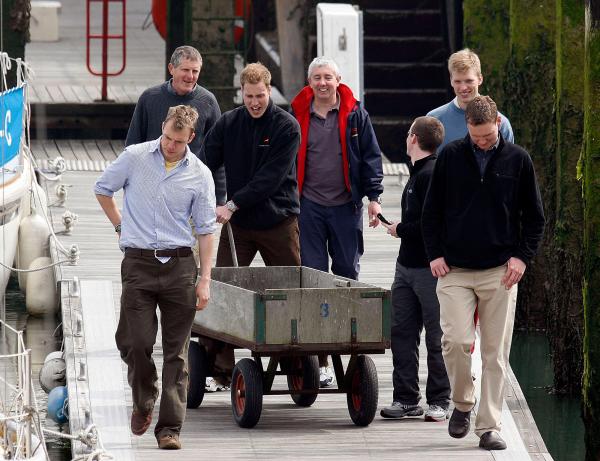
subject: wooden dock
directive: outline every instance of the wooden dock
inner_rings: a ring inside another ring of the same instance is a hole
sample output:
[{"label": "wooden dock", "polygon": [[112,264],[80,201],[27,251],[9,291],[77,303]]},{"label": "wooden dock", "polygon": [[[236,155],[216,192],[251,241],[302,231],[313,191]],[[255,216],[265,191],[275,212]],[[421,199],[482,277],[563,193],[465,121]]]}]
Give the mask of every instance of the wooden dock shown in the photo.
[{"label": "wooden dock", "polygon": [[[181,437],[183,449],[177,453],[158,450],[151,428],[143,437],[132,436],[128,428],[131,406],[131,395],[124,369],[114,343],[114,333],[119,310],[121,256],[114,231],[95,200],[92,187],[102,168],[120,152],[122,142],[89,140],[85,141],[33,141],[32,150],[40,166],[59,153],[68,159],[68,169],[62,181],[70,191],[64,207],[50,208],[56,232],[63,230],[61,217],[66,208],[78,215],[78,224],[71,233],[59,235],[61,243],[67,247],[76,242],[82,254],[78,266],[62,265],[56,274],[61,278],[65,340],[68,366],[72,432],[92,421],[98,426],[105,446],[119,460],[191,460],[207,458],[232,459],[336,459],[493,460],[551,460],[514,375],[510,371],[503,414],[503,433],[509,448],[501,452],[488,452],[477,448],[478,439],[472,434],[459,440],[449,438],[445,423],[425,423],[423,419],[385,420],[377,416],[369,427],[359,429],[350,421],[344,395],[324,394],[309,408],[296,407],[288,396],[265,396],[262,416],[258,426],[249,430],[239,428],[232,419],[229,392],[208,393],[200,409],[188,411]],[[382,228],[371,229],[365,224],[365,254],[361,262],[361,280],[387,288],[391,286],[399,242],[386,235]],[[399,204],[402,187],[397,174],[400,167],[387,165],[383,198],[385,215],[391,219],[399,218]],[[384,355],[373,355],[379,377],[379,407],[390,405],[392,397],[392,362],[390,351]],[[422,385],[426,382],[426,359],[422,349],[419,374]],[[154,353],[157,365],[161,365],[160,339]],[[49,202],[53,201],[53,184],[49,184]],[[236,351],[237,359],[248,355],[247,351]],[[285,382],[278,376],[276,383],[285,389]]]}]

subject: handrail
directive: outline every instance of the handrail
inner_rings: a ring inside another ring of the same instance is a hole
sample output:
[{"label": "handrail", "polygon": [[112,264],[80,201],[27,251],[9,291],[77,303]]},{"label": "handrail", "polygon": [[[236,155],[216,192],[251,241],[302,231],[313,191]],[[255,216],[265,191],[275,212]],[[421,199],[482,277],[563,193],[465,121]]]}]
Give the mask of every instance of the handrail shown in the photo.
[{"label": "handrail", "polygon": [[[116,76],[121,74],[124,70],[126,66],[126,0],[87,0],[86,7],[86,65],[89,72],[93,75],[102,77],[101,97],[101,101],[108,101],[107,92],[107,78],[110,76]],[[122,44],[122,59],[121,68],[115,72],[108,72],[108,40],[121,40]],[[122,7],[122,30],[120,34],[109,34],[109,3],[121,3]],[[102,3],[102,34],[92,34],[90,23],[91,3]],[[91,51],[90,51],[92,40],[101,40],[102,44],[102,71],[93,70],[90,59]]]}]

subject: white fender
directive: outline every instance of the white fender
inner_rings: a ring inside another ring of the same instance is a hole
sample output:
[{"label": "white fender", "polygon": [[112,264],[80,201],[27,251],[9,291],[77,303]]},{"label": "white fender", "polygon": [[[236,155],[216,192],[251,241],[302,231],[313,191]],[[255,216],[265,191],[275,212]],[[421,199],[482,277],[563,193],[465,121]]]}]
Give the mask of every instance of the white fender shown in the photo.
[{"label": "white fender", "polygon": [[[49,254],[49,239],[50,231],[44,218],[37,212],[23,218],[19,226],[18,250],[16,260],[17,268],[26,270],[35,259]],[[18,273],[19,285],[22,291],[26,291],[27,283],[28,273]]]},{"label": "white fender", "polygon": [[37,181],[33,181],[32,185],[31,208],[32,212],[37,211],[42,217],[48,208],[48,200],[47,195],[44,189]]},{"label": "white fender", "polygon": [[[31,315],[43,315],[47,313],[54,313],[58,308],[56,288],[54,277],[54,270],[51,268],[28,273],[27,284],[25,292],[26,304],[27,312]],[[52,263],[51,258],[47,257],[39,257],[34,260],[29,267],[29,269],[34,269],[46,266]]]}]

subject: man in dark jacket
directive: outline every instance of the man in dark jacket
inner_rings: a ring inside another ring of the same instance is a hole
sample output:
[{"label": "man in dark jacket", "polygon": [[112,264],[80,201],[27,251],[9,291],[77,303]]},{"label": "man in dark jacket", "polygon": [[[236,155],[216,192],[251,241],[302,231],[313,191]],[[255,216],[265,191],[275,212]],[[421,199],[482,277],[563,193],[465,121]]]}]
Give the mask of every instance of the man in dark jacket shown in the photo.
[{"label": "man in dark jacket", "polygon": [[[300,130],[297,122],[290,114],[273,104],[270,95],[271,74],[266,67],[259,63],[246,65],[240,76],[244,105],[224,114],[209,133],[203,146],[207,166],[214,172],[224,164],[228,199],[225,205],[217,207],[217,221],[223,224],[230,222],[233,232],[239,265],[248,266],[259,251],[266,265],[296,266],[300,265],[298,222],[299,205],[295,161],[296,154],[300,141]],[[217,266],[229,266],[233,264],[227,232],[221,232],[217,256]]]},{"label": "man in dark jacket", "polygon": [[381,409],[381,416],[388,418],[398,418],[423,415],[423,408],[418,404],[421,397],[418,381],[420,336],[424,326],[426,331],[427,363],[428,373],[426,389],[428,408],[425,414],[425,421],[443,421],[447,420],[450,394],[450,387],[441,351],[440,309],[436,293],[437,279],[432,275],[425,251],[421,229],[421,216],[424,201],[436,160],[435,152],[444,139],[444,127],[437,118],[425,116],[416,118],[409,130],[406,142],[407,152],[411,161],[410,178],[404,189],[401,201],[402,218],[400,223],[383,224],[391,235],[402,239],[392,287],[393,315],[391,333],[391,344],[393,356],[393,405]]},{"label": "man in dark jacket", "polygon": [[[331,259],[331,269],[334,274],[354,279],[359,277],[359,260],[363,253],[362,199],[368,197],[369,226],[376,227],[379,223],[377,215],[381,211],[380,196],[383,192],[381,154],[368,114],[355,98],[350,87],[340,83],[341,77],[338,66],[333,60],[320,56],[311,62],[308,69],[308,84],[292,101],[293,112],[301,127],[302,139],[297,157],[298,185],[300,196],[300,242],[302,265],[328,272],[330,255]],[[320,357],[321,375],[321,384],[324,388],[334,382],[333,374],[325,357]]]},{"label": "man in dark jacket", "polygon": [[475,339],[475,327],[472,320],[476,304],[479,310],[482,365],[481,393],[474,431],[480,438],[479,446],[487,450],[506,449],[506,444],[500,436],[504,384],[511,344],[517,293],[517,285],[539,246],[545,223],[541,198],[531,157],[523,148],[504,140],[499,131],[501,121],[494,101],[487,96],[477,96],[465,108],[468,136],[447,145],[440,154],[435,167],[423,211],[422,222],[425,245],[432,273],[438,280],[437,288],[442,330],[442,351],[452,389],[452,399],[455,406],[448,428],[451,437],[462,438],[469,434],[471,410],[475,407],[475,390],[471,374],[471,345]]}]

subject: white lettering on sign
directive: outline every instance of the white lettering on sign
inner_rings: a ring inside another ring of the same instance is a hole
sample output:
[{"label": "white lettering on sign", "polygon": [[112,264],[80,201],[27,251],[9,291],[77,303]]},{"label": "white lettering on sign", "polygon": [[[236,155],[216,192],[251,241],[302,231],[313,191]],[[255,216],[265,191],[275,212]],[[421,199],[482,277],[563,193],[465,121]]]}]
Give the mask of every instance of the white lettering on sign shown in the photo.
[{"label": "white lettering on sign", "polygon": [[10,146],[12,143],[12,138],[10,133],[8,129],[8,126],[11,121],[11,111],[7,110],[5,117],[4,124],[4,130],[0,130],[0,138],[5,137],[7,145]]}]

